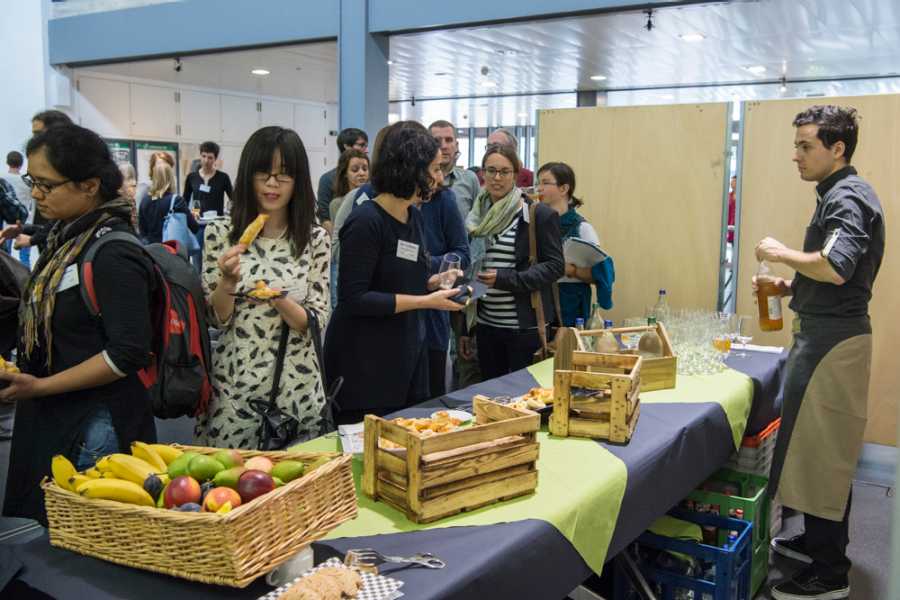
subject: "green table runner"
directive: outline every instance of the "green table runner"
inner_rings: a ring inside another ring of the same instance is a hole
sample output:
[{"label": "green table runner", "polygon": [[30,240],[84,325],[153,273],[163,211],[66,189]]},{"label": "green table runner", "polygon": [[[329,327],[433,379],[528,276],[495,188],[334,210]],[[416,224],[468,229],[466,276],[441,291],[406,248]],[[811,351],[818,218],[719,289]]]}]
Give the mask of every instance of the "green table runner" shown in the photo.
[{"label": "green table runner", "polygon": [[[408,521],[403,513],[381,502],[376,502],[361,493],[362,459],[353,458],[353,472],[359,504],[359,515],[330,532],[325,539],[397,533],[444,527],[486,525],[529,519],[539,519],[551,523],[570,541],[592,570],[599,574],[602,569],[618,516],[626,487],[627,471],[623,462],[593,440],[572,438],[553,438],[543,431],[538,434],[541,449],[538,461],[539,483],[534,494],[487,506],[477,510],[446,518],[430,524],[420,525]],[[341,451],[337,438],[320,438],[297,446],[298,451]]]}]

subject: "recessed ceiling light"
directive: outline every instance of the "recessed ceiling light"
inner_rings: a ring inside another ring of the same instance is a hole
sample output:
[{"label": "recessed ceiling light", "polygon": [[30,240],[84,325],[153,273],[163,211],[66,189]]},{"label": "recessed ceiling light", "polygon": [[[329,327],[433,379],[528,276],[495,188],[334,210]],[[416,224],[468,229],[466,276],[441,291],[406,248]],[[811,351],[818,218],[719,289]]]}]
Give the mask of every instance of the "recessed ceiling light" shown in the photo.
[{"label": "recessed ceiling light", "polygon": [[487,88],[493,88],[497,86],[497,83],[491,80],[485,80],[481,82],[481,86]]},{"label": "recessed ceiling light", "polygon": [[698,42],[702,41],[706,38],[703,34],[695,32],[686,33],[679,36],[682,41],[689,42]]},{"label": "recessed ceiling light", "polygon": [[270,71],[266,69],[262,68],[256,68],[251,70],[251,74],[259,76],[265,76],[270,74]]},{"label": "recessed ceiling light", "polygon": [[607,79],[607,77],[602,75],[594,75],[589,78],[593,81],[603,81]]},{"label": "recessed ceiling light", "polygon": [[392,60],[388,60],[387,63],[389,65],[393,65],[394,63],[394,61]]},{"label": "recessed ceiling light", "polygon": [[397,113],[389,113],[388,118],[389,124],[397,123],[400,119],[400,115]]},{"label": "recessed ceiling light", "polygon": [[745,67],[746,70],[756,75],[760,75],[766,72],[766,67],[761,65],[756,65],[752,66]]}]

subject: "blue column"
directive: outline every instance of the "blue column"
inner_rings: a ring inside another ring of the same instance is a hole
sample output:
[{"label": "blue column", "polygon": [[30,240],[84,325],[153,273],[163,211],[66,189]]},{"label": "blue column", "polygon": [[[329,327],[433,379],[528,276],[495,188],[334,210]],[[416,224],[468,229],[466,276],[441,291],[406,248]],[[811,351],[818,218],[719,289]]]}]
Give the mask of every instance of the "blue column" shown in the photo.
[{"label": "blue column", "polygon": [[365,130],[372,141],[380,128],[386,126],[388,121],[389,38],[383,34],[372,34],[368,32],[369,0],[340,0],[340,32],[338,38],[339,84],[339,116],[341,129],[355,127]]}]

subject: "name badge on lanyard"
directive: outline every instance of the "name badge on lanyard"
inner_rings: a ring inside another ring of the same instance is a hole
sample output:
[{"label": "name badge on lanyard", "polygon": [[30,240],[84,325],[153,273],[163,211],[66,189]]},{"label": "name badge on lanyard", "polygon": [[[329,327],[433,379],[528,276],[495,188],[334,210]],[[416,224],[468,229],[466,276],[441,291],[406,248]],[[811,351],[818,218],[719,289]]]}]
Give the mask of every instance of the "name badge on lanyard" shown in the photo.
[{"label": "name badge on lanyard", "polygon": [[414,243],[407,242],[402,240],[398,240],[396,257],[414,262],[418,262],[419,245]]},{"label": "name badge on lanyard", "polygon": [[211,189],[211,187],[207,184],[201,184],[198,188],[200,192],[209,193],[210,193]]},{"label": "name badge on lanyard", "polygon": [[57,293],[61,292],[73,287],[79,285],[78,265],[74,264],[66,268],[57,288]]}]

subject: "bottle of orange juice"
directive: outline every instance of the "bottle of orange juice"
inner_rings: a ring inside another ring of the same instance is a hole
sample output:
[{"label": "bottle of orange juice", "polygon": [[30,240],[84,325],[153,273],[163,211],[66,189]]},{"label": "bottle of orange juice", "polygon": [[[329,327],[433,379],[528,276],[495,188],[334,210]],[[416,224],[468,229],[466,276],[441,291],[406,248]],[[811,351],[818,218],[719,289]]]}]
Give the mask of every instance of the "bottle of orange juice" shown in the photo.
[{"label": "bottle of orange juice", "polygon": [[782,301],[781,294],[774,282],[774,277],[766,261],[761,261],[757,273],[757,299],[760,329],[766,332],[783,330]]}]

